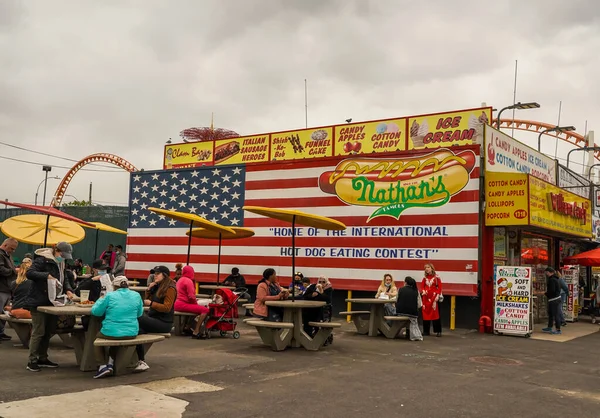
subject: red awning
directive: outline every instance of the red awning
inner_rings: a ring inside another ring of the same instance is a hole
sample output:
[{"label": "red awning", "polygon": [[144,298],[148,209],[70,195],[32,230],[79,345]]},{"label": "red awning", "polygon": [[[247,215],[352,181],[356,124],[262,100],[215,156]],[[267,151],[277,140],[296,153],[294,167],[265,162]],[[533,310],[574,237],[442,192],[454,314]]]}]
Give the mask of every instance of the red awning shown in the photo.
[{"label": "red awning", "polygon": [[576,264],[584,266],[600,266],[600,248],[598,248],[593,250],[587,251],[574,256],[568,257],[563,260],[564,264]]},{"label": "red awning", "polygon": [[89,227],[94,228],[95,226],[78,218],[61,211],[53,207],[49,206],[45,206],[31,205],[4,201],[3,204],[10,206],[26,209],[41,213],[48,215],[57,217],[61,218],[78,223]]}]

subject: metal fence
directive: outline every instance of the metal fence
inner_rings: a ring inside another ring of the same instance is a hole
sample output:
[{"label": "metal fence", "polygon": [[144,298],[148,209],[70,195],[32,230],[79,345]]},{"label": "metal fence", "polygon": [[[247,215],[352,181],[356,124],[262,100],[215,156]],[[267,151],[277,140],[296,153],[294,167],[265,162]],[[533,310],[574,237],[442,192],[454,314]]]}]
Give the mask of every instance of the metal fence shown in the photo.
[{"label": "metal fence", "polygon": [[[122,230],[127,230],[128,222],[128,207],[118,206],[91,206],[87,207],[62,207],[58,209],[85,221],[96,222],[100,222]],[[74,257],[78,258],[82,258],[84,262],[91,265],[95,257],[98,257],[108,244],[121,245],[125,248],[126,239],[126,235],[116,234],[84,228],[86,235],[84,240],[74,245]],[[26,253],[32,253],[41,246],[21,243],[14,254],[14,258],[18,263]],[[27,210],[15,208],[11,209],[0,209],[0,222],[14,216],[33,213]],[[94,250],[96,239],[96,233],[98,233],[98,254],[94,255]],[[6,238],[0,231],[0,239],[3,240]]]}]

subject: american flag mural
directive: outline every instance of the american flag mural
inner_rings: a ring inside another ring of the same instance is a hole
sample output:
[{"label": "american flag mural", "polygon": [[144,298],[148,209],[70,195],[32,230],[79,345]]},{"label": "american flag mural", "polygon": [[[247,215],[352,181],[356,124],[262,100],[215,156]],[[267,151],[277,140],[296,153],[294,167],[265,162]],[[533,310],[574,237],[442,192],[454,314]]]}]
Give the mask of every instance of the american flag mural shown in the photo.
[{"label": "american flag mural", "polygon": [[[185,263],[188,239],[186,225],[149,211],[153,207],[197,214],[219,224],[252,228],[257,235],[247,239],[223,241],[221,261],[221,280],[234,267],[238,267],[250,284],[258,282],[265,268],[274,267],[284,285],[291,281],[291,225],[242,210],[243,205],[291,209],[334,218],[346,224],[347,231],[324,231],[297,225],[296,252],[296,270],[311,278],[326,274],[337,289],[370,290],[376,288],[385,273],[391,273],[398,283],[407,275],[421,281],[425,262],[432,262],[444,283],[444,294],[477,295],[479,214],[479,147],[472,146],[372,156],[350,156],[321,159],[138,172],[132,173],[130,181],[130,214],[127,245],[127,273],[130,277],[145,278],[152,267],[163,264],[172,269],[176,263]],[[216,241],[193,238],[190,259],[200,281],[216,282],[218,245]]]}]

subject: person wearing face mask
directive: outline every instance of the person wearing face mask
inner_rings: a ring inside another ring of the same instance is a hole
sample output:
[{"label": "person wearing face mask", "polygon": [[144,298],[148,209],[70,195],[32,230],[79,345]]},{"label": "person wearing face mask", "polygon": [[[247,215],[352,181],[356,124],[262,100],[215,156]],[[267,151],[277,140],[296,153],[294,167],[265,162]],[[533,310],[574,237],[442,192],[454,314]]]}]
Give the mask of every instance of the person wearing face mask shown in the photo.
[{"label": "person wearing face mask", "polygon": [[114,277],[118,277],[119,276],[124,275],[125,271],[126,263],[126,256],[123,251],[122,245],[116,245],[115,250],[116,256],[113,268],[111,272]]},{"label": "person wearing face mask", "polygon": [[[74,293],[65,277],[65,259],[72,259],[72,246],[66,242],[59,242],[52,248],[43,248],[35,251],[35,258],[26,275],[27,279],[33,282],[27,299],[24,303],[26,309],[30,311],[32,319],[32,333],[29,348],[29,362],[26,369],[38,373],[42,367],[55,368],[59,366],[48,359],[48,349],[51,336],[55,333],[57,322],[57,316],[41,313],[36,309],[40,306],[51,306],[58,300],[63,299],[64,293],[70,299],[74,298]],[[49,296],[49,285],[55,285],[56,293],[52,301]]]},{"label": "person wearing face mask", "polygon": [[[384,299],[396,299],[398,292],[398,290],[393,280],[393,277],[389,273],[384,275],[382,282],[379,287],[375,297],[377,299],[381,298]],[[395,316],[396,314],[395,303],[390,303],[384,305],[385,316]]]},{"label": "person wearing face mask", "polygon": [[107,271],[109,267],[102,258],[93,262],[92,267],[93,276],[82,280],[79,284],[75,292],[77,296],[81,296],[81,291],[85,290],[89,291],[89,295],[88,299],[94,302],[99,299],[104,292],[108,291],[105,284],[111,282],[112,279],[110,275]]}]

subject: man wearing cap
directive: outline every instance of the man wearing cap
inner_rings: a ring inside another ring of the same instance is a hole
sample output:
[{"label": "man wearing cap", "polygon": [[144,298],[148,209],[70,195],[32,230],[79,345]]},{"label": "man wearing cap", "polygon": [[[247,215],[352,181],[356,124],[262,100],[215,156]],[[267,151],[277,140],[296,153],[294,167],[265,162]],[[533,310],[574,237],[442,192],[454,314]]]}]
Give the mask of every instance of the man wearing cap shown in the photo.
[{"label": "man wearing cap", "polygon": [[[560,283],[555,269],[551,267],[547,267],[545,270],[547,281],[546,285],[547,289],[545,293],[548,300],[548,327],[541,330],[544,332],[555,334],[561,334],[561,306],[562,304]],[[551,327],[555,324],[555,330]]]},{"label": "man wearing cap", "polygon": [[[5,306],[11,298],[11,284],[17,279],[17,272],[13,261],[12,256],[18,245],[18,241],[13,238],[7,238],[0,246],[0,311],[3,311]],[[4,333],[5,321],[0,321],[0,341],[8,341],[12,338]]]},{"label": "man wearing cap", "polygon": [[[102,281],[104,281],[104,287],[106,287],[106,281],[111,279],[107,272],[109,267],[103,259],[98,259],[93,262],[92,267],[92,276],[81,281],[75,293],[80,297],[81,290],[89,290],[89,295],[88,299],[95,302],[97,300],[101,297],[103,291],[102,287],[103,287]],[[102,280],[103,276],[107,276],[106,280]],[[104,289],[105,292],[110,289]]]},{"label": "man wearing cap", "polygon": [[[39,372],[42,367],[55,368],[59,366],[48,359],[48,349],[51,336],[55,333],[57,322],[57,316],[41,313],[36,309],[40,306],[50,306],[65,294],[70,298],[74,297],[73,290],[65,276],[65,260],[72,260],[72,245],[66,242],[59,242],[52,248],[43,248],[35,251],[35,259],[26,274],[27,279],[33,283],[28,297],[24,304],[30,312],[32,317],[32,332],[29,349],[29,362],[26,369],[33,372]],[[55,285],[56,291],[56,296],[54,300],[49,299],[49,285]]]}]

